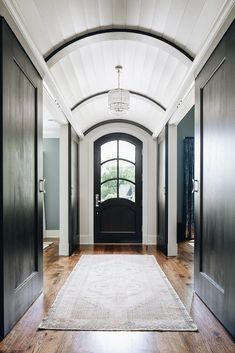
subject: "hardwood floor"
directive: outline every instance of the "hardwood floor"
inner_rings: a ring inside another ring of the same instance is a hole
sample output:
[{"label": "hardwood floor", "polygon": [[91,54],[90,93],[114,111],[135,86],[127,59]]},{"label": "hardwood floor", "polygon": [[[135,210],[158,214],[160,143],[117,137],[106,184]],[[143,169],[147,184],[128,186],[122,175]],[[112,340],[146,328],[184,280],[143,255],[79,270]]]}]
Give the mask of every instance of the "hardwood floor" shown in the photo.
[{"label": "hardwood floor", "polygon": [[[193,247],[186,243],[180,245],[178,257],[168,258],[156,251],[154,246],[128,245],[108,245],[82,246],[79,252],[70,257],[58,257],[58,243],[54,243],[44,251],[44,295],[40,296],[6,338],[0,344],[0,353],[77,353],[183,353],[187,352],[194,353],[229,353],[235,352],[235,344],[226,331],[200,300],[193,292]],[[156,258],[193,318],[200,332],[97,332],[37,331],[37,327],[53,302],[58,292],[81,255],[86,254],[100,254],[113,254],[117,253],[130,254],[153,254]]]}]

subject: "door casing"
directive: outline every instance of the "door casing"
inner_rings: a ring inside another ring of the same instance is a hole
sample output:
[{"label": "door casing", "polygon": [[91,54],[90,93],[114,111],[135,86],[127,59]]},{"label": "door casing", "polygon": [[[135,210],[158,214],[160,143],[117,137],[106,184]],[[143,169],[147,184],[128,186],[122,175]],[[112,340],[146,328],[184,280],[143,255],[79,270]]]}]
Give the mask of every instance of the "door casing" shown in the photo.
[{"label": "door casing", "polygon": [[[158,225],[157,232],[157,248],[162,251],[166,255],[168,255],[168,123],[164,128],[159,136],[157,141],[158,145],[158,180],[157,201],[158,199],[157,212]],[[160,156],[160,152],[162,152],[163,156]],[[160,151],[161,147],[164,150]]]},{"label": "door casing", "polygon": [[74,251],[78,249],[80,244],[79,223],[79,138],[72,126],[69,123],[68,132],[68,171],[69,175],[68,192],[69,202],[68,200],[69,223],[69,255],[71,255]]}]

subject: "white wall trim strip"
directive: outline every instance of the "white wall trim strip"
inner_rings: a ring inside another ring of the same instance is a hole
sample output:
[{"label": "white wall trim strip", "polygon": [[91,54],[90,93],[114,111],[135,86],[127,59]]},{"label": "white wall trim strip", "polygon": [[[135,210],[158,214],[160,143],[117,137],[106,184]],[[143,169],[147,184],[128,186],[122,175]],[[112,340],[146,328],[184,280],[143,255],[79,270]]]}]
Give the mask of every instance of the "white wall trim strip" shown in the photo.
[{"label": "white wall trim strip", "polygon": [[59,255],[68,256],[69,254],[69,230],[68,207],[68,124],[60,127],[60,236],[59,251]]},{"label": "white wall trim strip", "polygon": [[60,230],[45,230],[45,238],[60,238]]}]

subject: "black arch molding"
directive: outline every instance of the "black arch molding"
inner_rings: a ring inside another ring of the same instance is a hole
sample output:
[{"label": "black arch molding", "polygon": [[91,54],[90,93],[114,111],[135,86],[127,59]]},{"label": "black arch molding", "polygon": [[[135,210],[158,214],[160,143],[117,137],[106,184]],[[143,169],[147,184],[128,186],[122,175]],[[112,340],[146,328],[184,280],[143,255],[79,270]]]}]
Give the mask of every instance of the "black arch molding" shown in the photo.
[{"label": "black arch molding", "polygon": [[94,125],[89,128],[84,132],[84,136],[85,136],[92,131],[97,128],[104,125],[114,123],[120,123],[129,124],[137,127],[141,129],[147,133],[151,136],[152,136],[153,132],[149,129],[141,124],[137,123],[137,122],[125,119],[111,119],[103,121],[102,121]]},{"label": "black arch molding", "polygon": [[[107,94],[110,91],[108,90],[104,91],[102,91],[89,96],[83,99],[74,105],[71,109],[71,111],[73,111],[81,105],[87,101],[88,101],[93,98],[103,95]],[[134,95],[136,95],[145,99],[151,102],[159,107],[164,111],[166,111],[166,108],[158,102],[152,98],[144,94],[134,91],[129,90],[130,93]]]},{"label": "black arch molding", "polygon": [[52,51],[47,55],[46,54],[45,61],[47,62],[51,60],[55,55],[64,50],[67,52],[66,49],[71,45],[82,40],[91,38],[94,36],[98,36],[104,34],[120,33],[135,34],[140,35],[146,38],[151,38],[162,42],[169,45],[170,46],[175,49],[182,54],[191,61],[193,61],[194,57],[188,52],[175,43],[174,43],[168,39],[160,37],[159,35],[142,30],[130,28],[107,28],[109,29],[104,29],[96,30],[83,34],[78,35],[58,45],[58,47]]}]

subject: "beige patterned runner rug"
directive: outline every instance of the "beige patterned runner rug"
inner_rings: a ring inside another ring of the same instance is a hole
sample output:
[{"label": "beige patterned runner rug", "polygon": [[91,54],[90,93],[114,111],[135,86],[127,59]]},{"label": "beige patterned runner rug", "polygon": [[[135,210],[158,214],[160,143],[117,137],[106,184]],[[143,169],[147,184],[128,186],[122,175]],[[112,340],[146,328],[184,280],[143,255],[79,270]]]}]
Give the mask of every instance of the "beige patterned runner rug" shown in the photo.
[{"label": "beige patterned runner rug", "polygon": [[40,325],[39,329],[68,330],[139,331],[197,331],[196,327],[176,293],[153,256],[149,255],[84,255],[77,264],[59,293],[47,316]]}]

